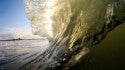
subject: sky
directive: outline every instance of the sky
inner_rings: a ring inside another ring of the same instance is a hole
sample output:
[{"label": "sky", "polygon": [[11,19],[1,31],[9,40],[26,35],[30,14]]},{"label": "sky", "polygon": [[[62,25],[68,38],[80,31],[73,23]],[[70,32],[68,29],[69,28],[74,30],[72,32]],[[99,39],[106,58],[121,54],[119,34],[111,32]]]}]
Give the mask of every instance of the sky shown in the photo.
[{"label": "sky", "polygon": [[17,35],[25,35],[29,36],[27,35],[32,35],[31,26],[30,21],[29,21],[26,13],[24,0],[0,0],[0,37],[5,38],[9,38],[7,37],[12,35],[13,37],[14,35],[20,37]]}]

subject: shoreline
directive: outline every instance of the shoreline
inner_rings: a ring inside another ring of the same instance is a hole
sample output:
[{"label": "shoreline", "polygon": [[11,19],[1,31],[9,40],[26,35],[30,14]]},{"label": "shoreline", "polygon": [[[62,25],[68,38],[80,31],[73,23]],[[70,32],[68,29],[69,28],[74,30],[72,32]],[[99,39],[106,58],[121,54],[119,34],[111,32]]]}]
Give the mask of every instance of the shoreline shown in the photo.
[{"label": "shoreline", "polygon": [[0,40],[1,41],[16,41],[27,40],[46,40],[44,39],[10,39],[8,40]]}]

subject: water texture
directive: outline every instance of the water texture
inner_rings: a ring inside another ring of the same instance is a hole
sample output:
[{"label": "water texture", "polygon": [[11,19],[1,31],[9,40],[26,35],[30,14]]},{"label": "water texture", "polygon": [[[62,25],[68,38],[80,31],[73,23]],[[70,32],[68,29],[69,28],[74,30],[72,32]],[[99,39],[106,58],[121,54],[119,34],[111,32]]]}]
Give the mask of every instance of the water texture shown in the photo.
[{"label": "water texture", "polygon": [[[78,68],[81,66],[79,66],[81,62],[85,62],[83,61],[88,58],[87,55],[91,50],[91,48],[95,45],[99,43],[104,39],[108,32],[109,32],[115,28],[115,27],[124,22],[125,18],[125,0],[51,0],[53,1],[47,0],[25,0],[26,4],[27,13],[32,24],[32,29],[34,33],[42,36],[47,36],[50,41],[51,41],[50,46],[50,48],[43,53],[45,54],[38,57],[38,58],[32,61],[30,62],[32,63],[27,64],[23,67],[20,69],[27,70],[73,70],[77,70],[74,68]],[[48,26],[49,29],[48,30],[44,32],[43,30],[46,30]],[[35,64],[35,65],[32,64],[36,63]]]},{"label": "water texture", "polygon": [[13,41],[0,41],[0,70],[11,70],[16,69],[32,60],[33,59],[35,58],[43,52],[48,48],[48,44],[49,44],[48,40],[44,39],[46,40],[21,40],[15,41],[17,40]]}]

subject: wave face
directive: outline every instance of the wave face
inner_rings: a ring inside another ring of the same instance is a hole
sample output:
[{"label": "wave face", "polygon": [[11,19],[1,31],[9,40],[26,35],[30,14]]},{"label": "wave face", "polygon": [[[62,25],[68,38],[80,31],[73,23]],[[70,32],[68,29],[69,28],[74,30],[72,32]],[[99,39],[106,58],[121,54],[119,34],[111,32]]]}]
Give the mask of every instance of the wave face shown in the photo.
[{"label": "wave face", "polygon": [[47,36],[52,41],[50,45],[50,49],[49,49],[44,53],[45,54],[38,57],[38,58],[26,65],[26,67],[24,65],[23,70],[25,70],[27,68],[35,70],[41,70],[39,69],[46,70],[55,70],[55,69],[59,70],[59,69],[63,70],[67,70],[72,68],[86,57],[83,57],[90,51],[89,48],[100,42],[105,36],[106,34],[120,24],[124,22],[125,18],[125,0],[26,0],[26,7],[29,18],[31,20],[33,32],[36,34],[43,36]]}]

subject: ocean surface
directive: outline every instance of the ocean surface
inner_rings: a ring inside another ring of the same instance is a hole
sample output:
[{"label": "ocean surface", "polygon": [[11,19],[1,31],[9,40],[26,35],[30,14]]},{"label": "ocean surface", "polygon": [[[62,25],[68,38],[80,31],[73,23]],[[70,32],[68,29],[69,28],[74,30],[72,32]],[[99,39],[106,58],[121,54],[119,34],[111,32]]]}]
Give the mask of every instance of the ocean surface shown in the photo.
[{"label": "ocean surface", "polygon": [[[41,40],[23,40],[7,41],[0,41],[0,70],[9,70],[7,69],[10,65],[10,67],[14,67],[16,68],[16,66],[18,67],[27,63],[33,59],[41,54],[44,50],[48,48],[48,45],[49,43],[47,39],[43,39]],[[15,66],[11,66],[13,65],[17,65]],[[11,68],[8,69],[11,70]]]}]

